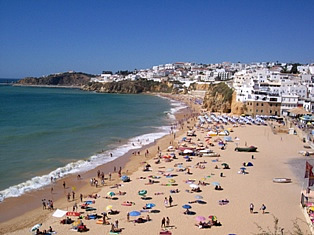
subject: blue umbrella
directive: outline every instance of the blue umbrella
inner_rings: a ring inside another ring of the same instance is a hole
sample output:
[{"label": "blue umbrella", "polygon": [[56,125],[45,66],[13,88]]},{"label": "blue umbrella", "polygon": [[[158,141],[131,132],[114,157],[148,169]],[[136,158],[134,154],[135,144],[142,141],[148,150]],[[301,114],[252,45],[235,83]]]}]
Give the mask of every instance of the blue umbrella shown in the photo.
[{"label": "blue umbrella", "polygon": [[239,168],[242,170],[246,170],[246,168],[244,167]]},{"label": "blue umbrella", "polygon": [[146,203],[146,208],[151,208],[156,206],[156,205],[152,203],[148,203],[147,205]]},{"label": "blue umbrella", "polygon": [[131,216],[138,216],[142,214],[138,211],[132,211],[128,214]]},{"label": "blue umbrella", "polygon": [[198,199],[203,199],[203,197],[199,195],[196,195],[195,198]]},{"label": "blue umbrella", "polygon": [[125,182],[129,180],[129,177],[125,175],[124,174],[121,178],[122,181]]},{"label": "blue umbrella", "polygon": [[218,182],[213,182],[210,184],[217,186],[215,185],[219,186],[221,184]]},{"label": "blue umbrella", "polygon": [[187,156],[184,156],[184,159],[189,159],[191,157]]},{"label": "blue umbrella", "polygon": [[182,208],[187,209],[191,209],[191,206],[187,204],[186,204],[182,206]]}]

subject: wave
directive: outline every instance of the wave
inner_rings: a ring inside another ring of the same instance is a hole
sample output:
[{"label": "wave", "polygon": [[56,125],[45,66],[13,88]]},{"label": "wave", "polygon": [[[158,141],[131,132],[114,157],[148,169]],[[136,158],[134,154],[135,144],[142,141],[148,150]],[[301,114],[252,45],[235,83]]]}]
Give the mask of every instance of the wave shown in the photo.
[{"label": "wave", "polygon": [[[154,142],[156,140],[168,134],[170,130],[170,126],[164,126],[159,128],[159,132],[146,134],[129,139],[127,143],[120,146],[114,149],[108,150],[104,152],[96,154],[90,157],[86,160],[81,160],[74,162],[69,163],[63,167],[58,168],[46,175],[33,177],[33,178],[24,182],[10,187],[0,192],[0,201],[2,201],[6,198],[13,197],[17,197],[27,192],[41,188],[50,184],[51,182],[51,176],[55,179],[59,179],[69,175],[81,172],[85,172],[93,169],[99,166],[112,161],[122,156],[132,149],[137,149]],[[112,157],[110,157],[110,153],[112,153]]]},{"label": "wave", "polygon": [[[33,191],[49,185],[51,182],[51,177],[57,180],[69,175],[81,172],[85,172],[93,169],[99,166],[112,161],[122,156],[132,149],[137,149],[154,142],[156,140],[170,133],[171,129],[171,126],[156,127],[156,132],[152,133],[145,134],[131,138],[126,143],[115,148],[110,149],[101,153],[98,153],[89,157],[87,160],[81,160],[74,162],[69,163],[63,167],[58,168],[48,174],[40,176],[33,177],[33,178],[22,183],[12,186],[4,190],[0,191],[0,202],[7,198],[12,197],[17,197],[27,192]],[[169,99],[171,102],[171,108],[167,115],[170,119],[175,119],[174,113],[188,106],[180,102]],[[112,157],[110,157],[110,153],[112,153]]]}]

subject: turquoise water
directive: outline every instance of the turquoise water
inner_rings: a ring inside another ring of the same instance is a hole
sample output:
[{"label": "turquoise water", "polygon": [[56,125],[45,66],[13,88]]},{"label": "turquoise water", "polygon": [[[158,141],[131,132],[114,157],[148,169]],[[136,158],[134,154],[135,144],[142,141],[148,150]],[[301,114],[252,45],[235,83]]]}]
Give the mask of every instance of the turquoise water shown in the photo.
[{"label": "turquoise water", "polygon": [[[168,133],[170,122],[174,120],[167,113],[176,109],[170,108],[174,105],[178,108],[179,104],[171,104],[170,100],[148,95],[132,95],[100,94],[82,91],[74,89],[20,87],[9,86],[0,86],[0,162],[0,197],[4,198],[14,196],[18,196],[27,191],[49,184],[51,175],[56,178],[72,173],[88,170],[119,157],[131,149],[140,147],[144,144],[150,143]],[[113,157],[108,157],[111,152]]]}]

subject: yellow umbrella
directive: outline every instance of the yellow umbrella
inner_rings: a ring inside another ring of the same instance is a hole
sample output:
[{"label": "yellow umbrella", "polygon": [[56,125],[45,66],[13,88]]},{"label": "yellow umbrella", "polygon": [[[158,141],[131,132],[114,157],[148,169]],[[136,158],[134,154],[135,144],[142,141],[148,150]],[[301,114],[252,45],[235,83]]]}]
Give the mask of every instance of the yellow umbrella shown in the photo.
[{"label": "yellow umbrella", "polygon": [[76,187],[74,185],[72,188],[72,191],[75,191],[76,189]]},{"label": "yellow umbrella", "polygon": [[106,208],[106,210],[111,210],[113,206],[112,205],[108,205]]},{"label": "yellow umbrella", "polygon": [[309,207],[309,211],[310,210],[314,211],[314,206],[310,206],[312,207]]},{"label": "yellow umbrella", "polygon": [[173,179],[171,179],[167,182],[171,183],[175,183],[176,181]]}]

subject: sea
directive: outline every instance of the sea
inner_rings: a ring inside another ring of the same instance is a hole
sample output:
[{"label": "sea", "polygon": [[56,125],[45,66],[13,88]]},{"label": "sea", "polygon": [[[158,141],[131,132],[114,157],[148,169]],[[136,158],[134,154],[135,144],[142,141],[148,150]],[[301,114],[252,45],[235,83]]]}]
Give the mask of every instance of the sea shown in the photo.
[{"label": "sea", "polygon": [[[49,185],[52,177],[56,179],[75,173],[87,171],[120,157],[132,149],[137,149],[149,144],[162,137],[170,132],[171,124],[175,121],[174,116],[175,112],[185,107],[184,104],[158,96],[141,94],[137,95],[129,94],[106,94],[82,91],[78,89],[23,87],[0,84],[0,202],[9,197],[16,197],[33,190]],[[0,79],[2,84],[4,80]]]}]

